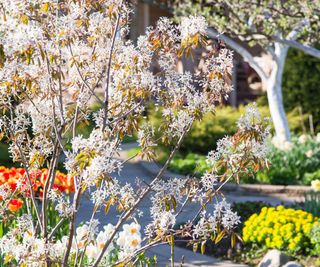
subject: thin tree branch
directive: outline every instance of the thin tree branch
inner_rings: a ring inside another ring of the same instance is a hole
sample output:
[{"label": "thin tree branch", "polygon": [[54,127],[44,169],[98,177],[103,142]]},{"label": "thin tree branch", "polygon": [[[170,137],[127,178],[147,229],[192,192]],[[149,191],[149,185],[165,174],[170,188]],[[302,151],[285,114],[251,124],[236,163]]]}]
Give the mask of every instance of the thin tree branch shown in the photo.
[{"label": "thin tree branch", "polygon": [[74,196],[73,205],[74,210],[71,217],[69,225],[69,234],[66,251],[64,256],[62,265],[63,267],[67,267],[68,265],[68,260],[70,253],[71,250],[74,233],[75,227],[75,222],[78,210],[78,207],[80,202],[81,190],[82,190],[81,185],[81,181],[79,181],[79,184],[77,188],[76,183],[75,184],[76,191]]},{"label": "thin tree branch", "polygon": [[111,70],[112,56],[114,48],[115,42],[116,37],[120,21],[121,13],[121,11],[123,0],[121,0],[119,7],[120,10],[119,11],[116,22],[113,32],[112,40],[111,41],[111,45],[109,53],[107,68],[106,82],[104,92],[104,116],[103,121],[102,130],[103,132],[106,126],[106,123],[108,115],[109,94],[109,87]]},{"label": "thin tree branch", "polygon": [[284,39],[278,36],[272,36],[272,39],[275,41],[283,44],[300,50],[307,54],[317,58],[320,58],[320,50],[310,46],[302,44],[295,40]]}]

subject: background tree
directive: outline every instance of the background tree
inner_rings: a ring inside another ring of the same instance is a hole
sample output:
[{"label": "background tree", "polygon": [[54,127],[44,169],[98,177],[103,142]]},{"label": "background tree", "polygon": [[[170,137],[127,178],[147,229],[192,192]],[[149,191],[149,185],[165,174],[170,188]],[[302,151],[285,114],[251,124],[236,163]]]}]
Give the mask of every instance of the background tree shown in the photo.
[{"label": "background tree", "polygon": [[[291,0],[287,1],[273,0],[253,0],[233,1],[219,0],[215,1],[209,0],[196,0],[194,1],[178,0],[173,1],[174,8],[174,12],[177,17],[189,14],[201,14],[206,17],[212,29],[209,30],[209,37],[221,39],[230,47],[242,56],[257,73],[260,77],[264,86],[267,90],[269,106],[277,137],[282,140],[286,140],[290,139],[290,134],[287,120],[284,109],[282,93],[282,79],[285,62],[287,56],[288,48],[291,47],[298,49],[314,57],[320,58],[320,50],[316,49],[313,45],[319,39],[320,13],[320,3],[318,0],[312,1],[308,0],[298,1]],[[272,66],[267,66],[266,61],[254,56],[247,47],[257,45],[262,49],[261,56],[267,55],[271,58]]]}]

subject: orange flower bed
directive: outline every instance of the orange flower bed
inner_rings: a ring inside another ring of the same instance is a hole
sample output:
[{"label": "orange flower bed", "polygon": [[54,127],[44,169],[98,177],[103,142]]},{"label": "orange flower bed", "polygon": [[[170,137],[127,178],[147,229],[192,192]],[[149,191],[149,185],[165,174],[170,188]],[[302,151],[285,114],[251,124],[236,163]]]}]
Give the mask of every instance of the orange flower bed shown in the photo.
[{"label": "orange flower bed", "polygon": [[[0,185],[7,184],[13,192],[16,190],[16,195],[22,195],[27,198],[30,194],[29,187],[26,170],[22,168],[7,168],[0,165]],[[43,194],[43,190],[45,182],[48,176],[48,169],[42,169],[40,170],[33,170],[29,172],[30,178],[32,182],[33,189],[37,197],[41,198]],[[73,177],[72,177],[61,172],[57,171],[55,177],[53,189],[57,189],[62,193],[68,194],[74,191]],[[15,212],[21,208],[24,202],[19,198],[13,198],[8,205],[8,209],[13,212]],[[17,190],[17,184],[23,185],[18,188]]]}]

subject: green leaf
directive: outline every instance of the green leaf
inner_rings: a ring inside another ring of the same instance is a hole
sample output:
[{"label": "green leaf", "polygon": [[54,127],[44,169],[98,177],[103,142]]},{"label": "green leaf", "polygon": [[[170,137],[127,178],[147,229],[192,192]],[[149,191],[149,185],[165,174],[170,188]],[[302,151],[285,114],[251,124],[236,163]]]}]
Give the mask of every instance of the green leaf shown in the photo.
[{"label": "green leaf", "polygon": [[26,25],[28,24],[29,20],[28,16],[26,15],[22,15],[20,18],[21,22]]},{"label": "green leaf", "polygon": [[3,237],[3,224],[1,221],[0,226],[0,237]]},{"label": "green leaf", "polygon": [[193,246],[193,252],[196,253],[198,249],[198,243],[194,243]]},{"label": "green leaf", "polygon": [[221,231],[218,235],[215,240],[215,244],[219,243],[221,241],[225,234],[225,233],[224,229],[223,231]]},{"label": "green leaf", "polygon": [[49,2],[44,3],[41,7],[40,10],[41,13],[47,14],[49,9]]},{"label": "green leaf", "polygon": [[205,247],[206,241],[203,241],[201,244],[201,254],[204,254],[205,252]]},{"label": "green leaf", "polygon": [[231,238],[231,247],[234,248],[236,241],[236,234],[234,233],[232,233]]},{"label": "green leaf", "polygon": [[176,200],[174,196],[171,196],[171,200],[173,207],[174,211],[176,211],[177,204]]}]

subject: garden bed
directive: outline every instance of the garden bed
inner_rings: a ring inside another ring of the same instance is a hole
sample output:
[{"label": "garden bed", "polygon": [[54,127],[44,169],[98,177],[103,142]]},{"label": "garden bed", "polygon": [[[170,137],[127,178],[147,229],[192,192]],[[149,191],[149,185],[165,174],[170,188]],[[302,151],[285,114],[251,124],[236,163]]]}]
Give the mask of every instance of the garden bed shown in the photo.
[{"label": "garden bed", "polygon": [[[303,196],[307,192],[311,191],[311,186],[293,185],[278,185],[256,184],[244,184],[228,183],[224,185],[223,190],[225,192],[234,192],[241,193],[248,192],[256,194],[286,194],[290,196]],[[160,165],[153,162],[144,161],[139,159],[139,160],[135,161],[146,171],[152,175],[156,175],[160,169]],[[180,174],[170,172],[172,171],[167,171],[165,174],[166,177],[179,177],[181,178],[185,176]]]},{"label": "garden bed", "polygon": [[308,210],[308,206],[303,203],[287,206],[281,206],[273,207],[267,203],[261,202],[249,202],[237,203],[233,204],[232,209],[238,213],[241,217],[241,224],[234,230],[238,235],[242,236],[243,240],[237,240],[235,244],[231,240],[231,235],[226,235],[218,244],[208,239],[205,243],[204,248],[194,247],[186,242],[177,243],[177,245],[211,256],[230,260],[237,262],[248,264],[250,266],[258,266],[268,251],[272,249],[278,249],[279,253],[285,258],[286,262],[290,261],[294,261],[306,266],[320,266],[320,259],[318,254],[319,246],[319,232],[320,228],[316,222],[320,219]]}]

